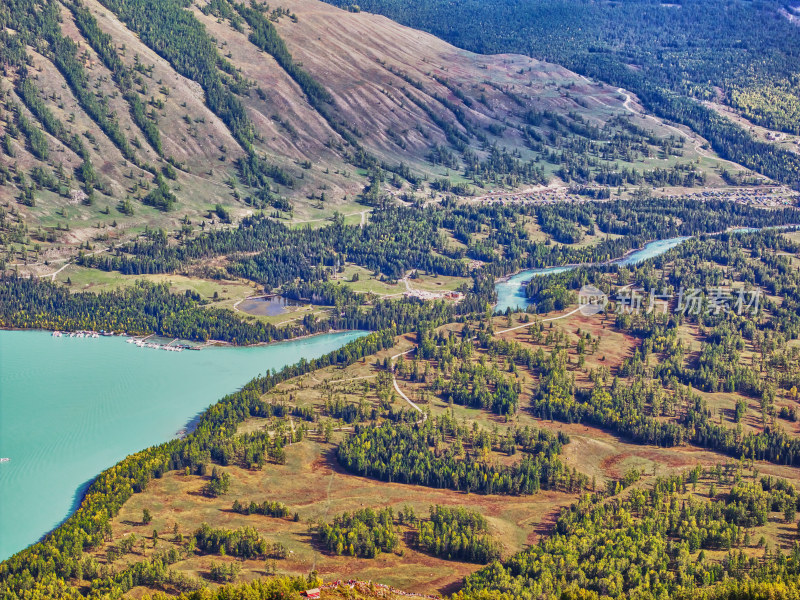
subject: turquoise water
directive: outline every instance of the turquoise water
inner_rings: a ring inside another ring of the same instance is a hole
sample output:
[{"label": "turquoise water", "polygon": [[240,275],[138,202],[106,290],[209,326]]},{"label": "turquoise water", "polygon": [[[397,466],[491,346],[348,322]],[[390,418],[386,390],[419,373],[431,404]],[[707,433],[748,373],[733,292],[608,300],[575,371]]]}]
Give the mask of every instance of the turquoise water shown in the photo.
[{"label": "turquoise water", "polygon": [[[529,303],[522,285],[533,277],[560,273],[572,270],[578,267],[574,266],[565,266],[525,270],[506,279],[498,281],[495,286],[498,298],[495,310],[499,312],[505,312],[509,307],[513,310],[524,309]],[[612,261],[608,264],[633,265],[660,255],[675,247],[690,237],[677,237],[648,243],[642,248],[634,251],[622,258]]]},{"label": "turquoise water", "polygon": [[170,439],[194,417],[226,394],[235,391],[252,378],[267,371],[323,355],[365,334],[361,332],[332,333],[268,346],[245,348],[211,348],[200,351],[172,352],[143,348],[125,342],[125,338],[54,338],[46,331],[0,331],[0,456],[12,459],[0,464],[0,561],[29,545],[60,523],[75,507],[88,483],[100,472],[133,452]]}]

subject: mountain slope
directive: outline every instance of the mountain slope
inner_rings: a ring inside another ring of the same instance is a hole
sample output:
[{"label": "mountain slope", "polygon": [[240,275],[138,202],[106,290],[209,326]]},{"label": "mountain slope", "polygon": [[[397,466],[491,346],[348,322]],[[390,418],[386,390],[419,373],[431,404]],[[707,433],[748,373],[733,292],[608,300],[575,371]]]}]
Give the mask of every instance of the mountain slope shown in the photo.
[{"label": "mountain slope", "polygon": [[[516,52],[555,62],[583,74],[634,91],[653,113],[685,124],[706,137],[720,154],[797,188],[800,163],[794,153],[750,136],[750,124],[740,128],[701,104],[709,99],[723,104],[752,123],[779,132],[798,134],[800,103],[798,99],[797,55],[800,48],[800,31],[795,26],[797,8],[779,0],[752,2],[737,0],[682,0],[678,2],[656,2],[645,0],[610,3],[587,0],[532,0],[528,2],[467,0],[457,3],[440,0],[363,0],[359,9],[380,13],[412,27],[422,28],[460,47],[483,53]],[[333,5],[351,6],[350,0],[329,0]]]},{"label": "mountain slope", "polygon": [[22,265],[57,260],[79,244],[112,244],[141,232],[146,225],[190,233],[196,225],[219,226],[259,208],[296,221],[325,219],[336,209],[347,214],[365,210],[354,202],[373,205],[390,195],[458,193],[564,182],[584,186],[720,184],[714,167],[721,165],[658,121],[643,119],[618,89],[590,82],[561,67],[516,55],[482,56],[459,50],[436,38],[374,15],[347,12],[314,0],[292,0],[277,9],[220,0],[206,2],[91,0],[16,0],[0,8],[3,74],[0,131],[3,145],[0,199],[5,207],[1,225],[4,245],[20,244],[5,264]]}]

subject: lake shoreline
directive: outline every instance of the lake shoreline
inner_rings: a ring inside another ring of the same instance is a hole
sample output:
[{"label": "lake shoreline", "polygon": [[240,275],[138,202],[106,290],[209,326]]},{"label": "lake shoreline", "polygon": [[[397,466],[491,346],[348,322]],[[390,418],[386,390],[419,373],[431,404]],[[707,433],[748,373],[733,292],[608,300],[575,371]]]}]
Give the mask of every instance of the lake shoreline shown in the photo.
[{"label": "lake shoreline", "polygon": [[53,339],[47,329],[0,330],[0,384],[4,390],[0,402],[0,456],[12,458],[0,466],[0,532],[0,561],[5,559],[48,535],[73,514],[92,482],[107,469],[132,454],[189,435],[207,409],[256,378],[335,351],[370,332],[362,330],[327,332],[255,346],[210,346],[206,352],[140,352],[117,336],[102,336],[91,343],[77,343],[85,338]]},{"label": "lake shoreline", "polygon": [[[329,330],[295,336],[282,339],[277,339],[267,342],[258,342],[251,344],[236,344],[222,340],[209,340],[204,342],[196,340],[190,340],[182,338],[173,338],[183,342],[188,342],[201,345],[193,350],[197,351],[207,348],[253,348],[271,346],[287,342],[297,341],[324,335],[343,333],[357,330],[343,329],[329,329]],[[36,332],[51,333],[58,332],[69,333],[85,332],[89,330],[76,330],[12,327],[0,325],[0,331],[17,332]],[[100,338],[116,338],[145,339],[152,336],[170,337],[154,332],[146,334],[112,333],[103,333],[98,331],[93,333],[97,333]],[[68,335],[65,337],[73,337]]]}]

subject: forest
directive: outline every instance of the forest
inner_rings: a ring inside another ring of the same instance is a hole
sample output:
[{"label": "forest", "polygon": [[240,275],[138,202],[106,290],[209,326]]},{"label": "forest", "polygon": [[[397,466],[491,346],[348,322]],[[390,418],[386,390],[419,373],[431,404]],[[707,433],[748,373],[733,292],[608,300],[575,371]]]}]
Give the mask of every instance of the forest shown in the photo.
[{"label": "forest", "polygon": [[[792,582],[800,566],[798,545],[790,555],[764,550],[764,560],[747,556],[742,550],[755,544],[748,530],[788,506],[792,517],[797,504],[797,492],[783,481],[753,481],[746,474],[720,470],[713,474],[697,469],[685,475],[659,479],[649,491],[634,490],[625,497],[605,502],[596,494],[587,494],[578,502],[561,513],[556,524],[557,534],[501,564],[496,563],[469,577],[459,598],[484,598],[483,590],[508,594],[508,598],[525,599],[544,597],[590,598],[611,597],[703,597],[702,587],[710,586],[718,593],[738,586],[744,597],[750,597],[740,580],[745,576],[750,581],[767,582],[785,579]],[[736,479],[728,495],[705,502],[689,491],[701,478]],[[725,550],[725,559],[719,562],[703,560],[704,551]],[[700,560],[691,560],[689,556],[699,550]],[[714,588],[714,584],[726,581],[729,585]]]},{"label": "forest", "polygon": [[518,462],[510,466],[498,466],[478,459],[493,450],[492,436],[486,431],[467,431],[445,415],[438,419],[427,419],[424,423],[375,426],[357,426],[354,435],[346,439],[338,448],[338,460],[343,467],[359,475],[366,475],[376,479],[489,494],[533,494],[542,489],[555,489],[578,490],[588,484],[587,478],[568,468],[558,458],[562,445],[570,441],[561,434],[557,436],[547,431],[534,432],[532,438],[540,440]]},{"label": "forest", "polygon": [[455,559],[484,564],[500,559],[500,551],[498,543],[494,541],[488,533],[489,529],[487,521],[480,513],[461,507],[452,508],[440,506],[431,506],[429,520],[420,523],[418,534],[418,543],[431,553],[451,559]]},{"label": "forest", "polygon": [[367,508],[356,512],[337,515],[331,524],[326,524],[321,526],[318,533],[326,548],[331,552],[338,554],[346,553],[352,556],[357,556],[365,558],[373,558],[382,552],[392,552],[397,546],[399,540],[394,525],[394,516],[391,508],[377,511]]},{"label": "forest", "polygon": [[[173,470],[206,476],[201,493],[224,498],[231,482],[226,468],[269,469],[286,461],[286,446],[303,442],[312,431],[332,430],[335,419],[353,429],[337,437],[316,433],[314,439],[335,439],[335,459],[345,471],[378,481],[475,495],[534,496],[550,492],[572,494],[577,499],[560,513],[554,531],[523,552],[503,557],[484,516],[470,510],[432,505],[429,519],[376,507],[335,516],[315,526],[324,549],[335,556],[375,557],[397,552],[400,532],[411,531],[413,547],[434,557],[488,565],[467,579],[460,598],[622,597],[732,593],[728,579],[747,577],[748,585],[793,586],[797,556],[768,549],[757,539],[771,522],[794,523],[799,497],[790,483],[757,475],[753,462],[797,465],[798,439],[780,425],[790,418],[785,399],[800,387],[796,377],[799,355],[785,343],[800,336],[797,308],[800,273],[791,264],[800,247],[780,230],[716,234],[723,222],[784,223],[794,219],[794,211],[756,212],[746,207],[709,203],[660,205],[644,201],[629,210],[618,205],[615,218],[605,203],[572,206],[445,208],[443,223],[468,235],[494,218],[499,260],[485,270],[510,268],[505,258],[523,219],[569,225],[587,235],[590,228],[624,236],[611,241],[610,250],[632,244],[649,230],[702,234],[645,263],[584,267],[538,280],[528,288],[533,297],[559,286],[568,294],[591,282],[614,298],[623,284],[660,294],[683,288],[738,284],[767,291],[762,319],[747,319],[733,312],[628,313],[613,310],[599,316],[606,326],[637,341],[613,372],[597,363],[601,337],[585,331],[573,337],[538,322],[535,305],[528,314],[490,317],[491,286],[476,275],[471,308],[415,303],[417,312],[326,357],[251,382],[204,413],[196,430],[186,438],[138,453],[97,478],[79,511],[45,540],[0,565],[3,591],[30,589],[30,597],[45,597],[72,577],[93,574],[92,594],[129,589],[138,584],[170,586],[190,594],[195,584],[169,566],[183,560],[186,552],[253,559],[280,555],[285,551],[253,529],[202,526],[191,535],[194,544],[112,572],[103,565],[84,561],[82,551],[98,547],[109,533],[109,517],[132,495]],[[192,311],[210,311],[193,295],[172,295],[162,286],[140,285],[94,298],[88,293],[71,294],[51,283],[20,278],[4,279],[6,317],[26,323],[24,306],[36,306],[36,298],[51,298],[37,317],[100,328],[101,303],[143,329],[165,321],[167,313],[195,319]],[[564,459],[573,438],[546,423],[589,424],[617,434],[631,443],[675,448],[687,445],[714,450],[741,462],[646,480],[639,471],[598,483]],[[393,346],[399,332],[409,332],[417,350],[392,362],[376,362],[376,389],[386,399],[393,380],[417,390],[424,414],[326,397],[316,412],[286,396],[279,402],[262,402],[262,395],[279,384],[328,365],[348,365]],[[224,500],[234,514],[294,520],[292,508],[272,499]],[[517,243],[535,256],[520,253],[520,262],[574,260],[578,253],[599,251],[526,241],[523,234]],[[752,422],[752,408],[720,417],[701,393],[722,390],[762,407],[760,425]],[[288,290],[298,297],[318,294],[344,308],[360,300],[327,281],[292,283]],[[684,361],[687,349],[678,332],[687,325],[703,333],[696,361]],[[493,322],[518,318],[524,329],[520,342],[496,336]],[[239,572],[227,563],[215,562],[209,577],[221,583],[236,582]],[[480,426],[453,415],[456,408],[497,418],[492,426]],[[269,419],[269,427],[249,433],[237,433],[245,418]],[[518,428],[513,422],[519,415],[533,415],[543,426]],[[590,560],[582,540],[596,540],[603,553]],[[405,209],[411,231],[424,209]],[[387,232],[400,217],[389,210],[384,225]],[[142,240],[143,247],[156,249],[157,236]],[[768,560],[754,558],[752,550],[768,553]]]},{"label": "forest", "polygon": [[[164,232],[151,231],[133,242],[115,248],[112,253],[80,256],[80,265],[134,275],[174,272],[196,261],[223,255],[250,253],[226,268],[230,274],[257,282],[269,290],[298,279],[305,285],[329,279],[338,263],[351,262],[397,280],[413,268],[440,275],[469,276],[470,270],[464,258],[492,263],[483,269],[495,277],[527,268],[604,261],[615,258],[654,239],[719,232],[731,227],[765,227],[800,223],[800,212],[795,207],[772,211],[724,201],[674,200],[667,204],[655,198],[636,201],[545,205],[464,205],[451,200],[434,207],[386,205],[365,227],[346,225],[340,217],[324,228],[291,228],[262,215],[244,219],[236,228],[216,231],[174,244]],[[588,233],[596,231],[616,236],[582,248],[531,240],[522,223],[532,218],[558,241],[580,241]],[[448,232],[468,249],[454,248],[445,237]]]}]

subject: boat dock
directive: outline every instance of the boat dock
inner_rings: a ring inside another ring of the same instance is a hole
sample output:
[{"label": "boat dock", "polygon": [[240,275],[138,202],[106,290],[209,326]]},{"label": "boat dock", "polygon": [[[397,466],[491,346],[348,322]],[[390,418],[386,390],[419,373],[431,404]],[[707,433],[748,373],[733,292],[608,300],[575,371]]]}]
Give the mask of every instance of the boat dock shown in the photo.
[{"label": "boat dock", "polygon": [[[165,343],[151,340],[156,337],[154,333],[143,337],[128,337],[126,342],[141,348],[155,349],[159,349],[172,352],[181,352],[187,349],[200,349],[206,346],[206,344],[196,346],[188,343],[182,342],[180,338],[175,338]],[[114,333],[102,331],[101,332],[87,331],[64,332],[56,330],[52,332],[52,337],[57,338],[65,337],[78,338],[90,338],[92,339],[109,336],[114,336]]]}]

